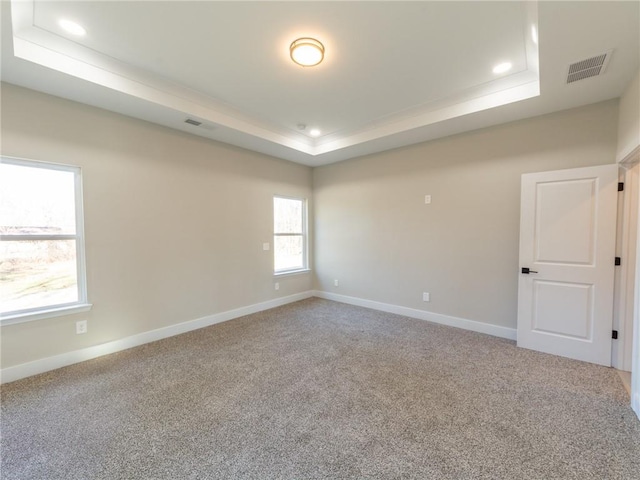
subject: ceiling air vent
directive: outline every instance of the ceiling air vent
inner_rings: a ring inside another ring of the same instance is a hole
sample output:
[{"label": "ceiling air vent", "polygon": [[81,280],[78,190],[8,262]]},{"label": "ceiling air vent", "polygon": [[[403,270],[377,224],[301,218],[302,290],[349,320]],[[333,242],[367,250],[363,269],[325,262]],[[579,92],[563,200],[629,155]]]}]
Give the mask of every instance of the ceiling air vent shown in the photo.
[{"label": "ceiling air vent", "polygon": [[567,78],[567,84],[571,83],[591,77],[601,75],[605,70],[611,56],[612,50],[597,56],[574,63],[569,66]]},{"label": "ceiling air vent", "polygon": [[185,121],[185,123],[195,126],[199,126],[202,125],[202,122],[189,118],[188,117]]}]

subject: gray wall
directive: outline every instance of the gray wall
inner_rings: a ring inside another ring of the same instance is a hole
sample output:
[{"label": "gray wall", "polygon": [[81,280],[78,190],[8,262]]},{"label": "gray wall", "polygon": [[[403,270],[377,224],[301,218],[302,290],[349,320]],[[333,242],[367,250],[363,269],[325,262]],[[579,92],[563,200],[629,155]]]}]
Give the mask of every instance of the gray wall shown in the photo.
[{"label": "gray wall", "polygon": [[[613,163],[616,155],[618,113],[616,100],[490,128],[314,169],[316,289],[339,294],[515,328],[517,299],[520,181],[522,173]],[[423,303],[421,294],[426,291],[431,293],[431,303]],[[424,205],[425,194],[432,195],[432,205]],[[334,279],[339,279],[339,287],[334,286]]]},{"label": "gray wall", "polygon": [[634,149],[640,145],[640,70],[633,80],[628,86],[620,99],[619,112],[618,146],[617,151],[617,160],[620,161],[625,159]]},{"label": "gray wall", "polygon": [[[166,326],[308,290],[312,287],[311,274],[279,277],[280,290],[276,292],[273,286],[272,250],[263,252],[262,242],[272,243],[272,195],[277,194],[310,198],[312,174],[310,168],[218,143],[119,115],[2,83],[2,154],[12,156],[81,166],[83,171],[85,222],[89,300],[94,305],[90,312],[2,327],[2,368],[103,343]],[[75,335],[75,320],[88,319],[88,334]]]},{"label": "gray wall", "polygon": [[[304,291],[311,288],[515,328],[518,244],[520,174],[530,172],[615,162],[618,118],[617,100],[473,132],[314,169],[311,223],[313,227],[315,286],[310,273],[279,278],[280,291],[273,290],[272,252],[262,252],[262,242],[272,242],[272,194],[312,197],[312,170],[301,166],[10,85],[2,84],[2,154],[77,165],[83,168],[89,296],[94,306],[90,312],[2,327],[2,368],[99,344],[170,325]],[[88,319],[89,334],[77,336],[74,332],[75,320]],[[423,290],[431,292],[431,303],[421,301]],[[432,194],[433,204],[424,205],[424,194]]]}]

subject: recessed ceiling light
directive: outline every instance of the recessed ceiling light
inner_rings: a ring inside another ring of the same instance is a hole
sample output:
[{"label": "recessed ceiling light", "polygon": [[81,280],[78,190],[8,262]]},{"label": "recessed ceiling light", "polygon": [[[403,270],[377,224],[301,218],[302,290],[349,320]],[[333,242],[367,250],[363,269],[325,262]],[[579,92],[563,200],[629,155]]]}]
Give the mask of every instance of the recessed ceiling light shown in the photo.
[{"label": "recessed ceiling light", "polygon": [[324,59],[324,47],[322,43],[315,39],[311,38],[299,38],[290,44],[290,55],[292,60],[299,65],[307,67],[318,65]]},{"label": "recessed ceiling light", "polygon": [[78,36],[84,36],[86,33],[86,29],[77,23],[67,19],[60,19],[59,22],[60,27],[64,29],[68,33]]},{"label": "recessed ceiling light", "polygon": [[504,73],[512,69],[512,63],[508,62],[504,62],[497,65],[493,68],[493,73],[495,74],[499,74]]},{"label": "recessed ceiling light", "polygon": [[320,136],[321,132],[319,129],[315,128],[309,131],[309,134],[314,137],[316,137]]}]

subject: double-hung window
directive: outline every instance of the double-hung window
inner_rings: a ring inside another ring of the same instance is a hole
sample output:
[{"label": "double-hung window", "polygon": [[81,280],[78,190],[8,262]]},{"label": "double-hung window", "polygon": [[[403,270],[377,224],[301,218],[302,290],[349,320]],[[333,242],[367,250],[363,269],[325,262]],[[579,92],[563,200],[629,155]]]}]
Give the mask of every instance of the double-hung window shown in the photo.
[{"label": "double-hung window", "polygon": [[305,199],[274,196],[274,274],[281,274],[304,270],[308,269],[307,250],[307,208]]},{"label": "double-hung window", "polygon": [[2,157],[0,164],[0,320],[5,324],[88,310],[84,253],[81,171],[78,167]]}]

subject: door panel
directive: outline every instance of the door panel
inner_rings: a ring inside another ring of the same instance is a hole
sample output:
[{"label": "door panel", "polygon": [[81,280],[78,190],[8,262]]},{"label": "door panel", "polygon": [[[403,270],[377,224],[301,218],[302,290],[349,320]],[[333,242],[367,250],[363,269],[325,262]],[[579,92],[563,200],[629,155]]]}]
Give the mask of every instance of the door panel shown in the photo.
[{"label": "door panel", "polygon": [[611,364],[611,337],[613,302],[613,287],[618,165],[601,166],[522,175],[520,250],[520,267],[529,267],[531,274],[520,273],[518,309],[518,346],[604,365]]},{"label": "door panel", "polygon": [[534,308],[533,317],[533,331],[585,340],[592,340],[593,308],[593,285],[580,284],[561,282],[552,282],[533,279],[534,296],[533,301]]},{"label": "door panel", "polygon": [[538,202],[536,210],[536,257],[535,261],[553,263],[593,264],[594,258],[593,254],[596,232],[596,224],[594,203],[596,183],[595,179],[578,180],[557,182],[542,182],[536,183],[536,198]]}]

